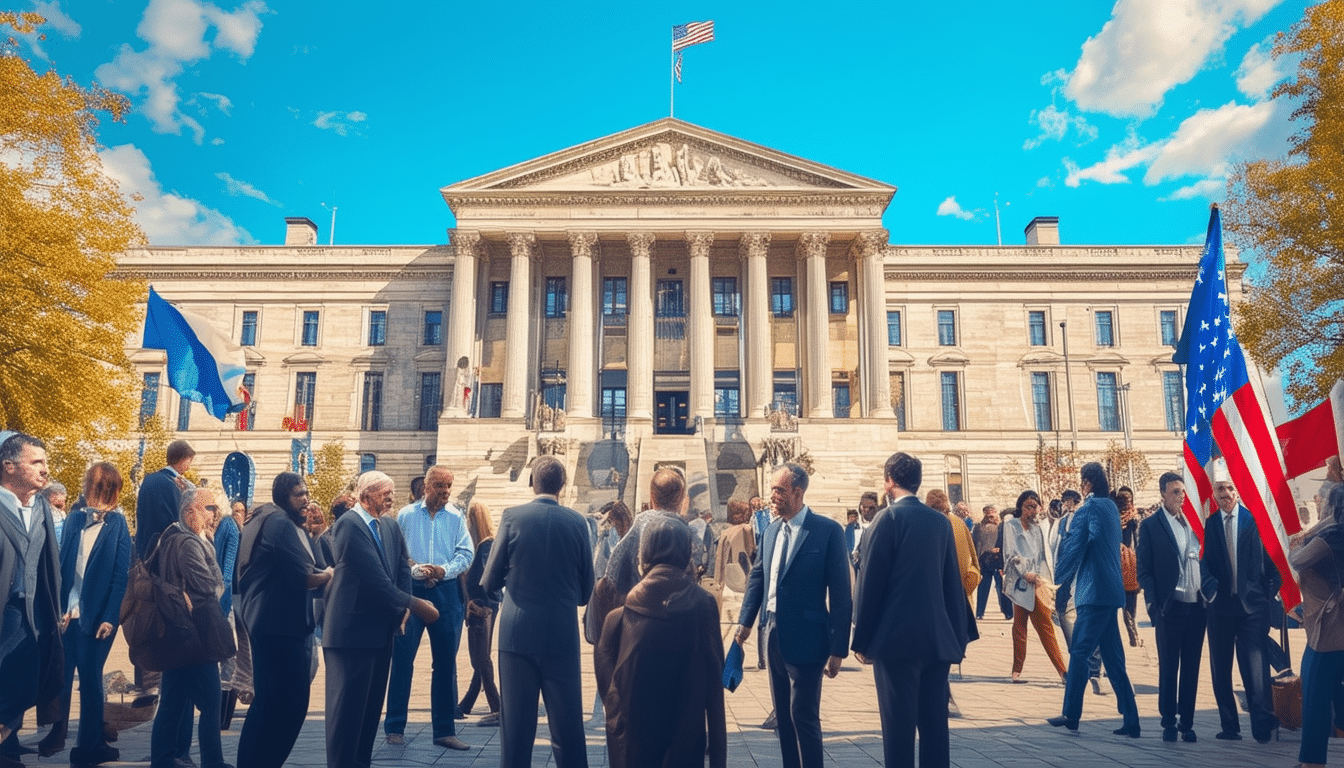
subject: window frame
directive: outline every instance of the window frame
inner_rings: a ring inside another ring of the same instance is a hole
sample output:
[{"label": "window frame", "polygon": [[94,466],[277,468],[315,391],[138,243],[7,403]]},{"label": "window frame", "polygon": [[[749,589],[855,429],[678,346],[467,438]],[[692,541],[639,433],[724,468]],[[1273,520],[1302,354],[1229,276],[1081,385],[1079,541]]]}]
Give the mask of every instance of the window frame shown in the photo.
[{"label": "window frame", "polygon": [[551,319],[563,318],[567,316],[568,304],[567,277],[562,276],[546,276],[544,286],[544,304],[543,308],[544,316]]},{"label": "window frame", "polygon": [[[1123,415],[1121,411],[1120,392],[1121,385],[1120,374],[1115,371],[1096,371],[1094,379],[1097,393],[1098,431],[1110,433],[1123,431]],[[1107,415],[1113,416],[1114,422],[1113,428],[1107,426]],[[1110,383],[1107,387],[1103,387],[1103,377],[1110,377]],[[1108,387],[1112,402],[1108,405],[1105,401]]]},{"label": "window frame", "polygon": [[373,347],[383,347],[387,345],[388,325],[388,310],[384,308],[369,308],[366,314],[366,346]]},{"label": "window frame", "polygon": [[[960,371],[945,371],[939,371],[940,395],[940,410],[942,431],[965,431],[964,400],[962,390],[962,377]],[[948,401],[949,381],[952,386],[951,392],[952,400]],[[951,416],[951,422],[955,422],[953,426],[949,426],[949,415]],[[949,405],[953,408],[949,414]]]},{"label": "window frame", "polygon": [[[291,417],[297,416],[300,406],[305,407],[304,418],[310,429],[313,427],[313,414],[315,410],[317,371],[295,371],[294,378],[293,401],[290,411]],[[307,391],[308,397],[306,402],[301,401],[300,396],[303,391],[300,383],[305,380],[312,382]]]},{"label": "window frame", "polygon": [[[1038,308],[1028,308],[1027,315],[1028,347],[1047,347],[1051,346],[1049,314],[1047,310]],[[1039,330],[1040,334],[1038,342],[1036,335],[1037,328],[1033,320],[1039,317],[1040,321]]]},{"label": "window frame", "polygon": [[257,340],[259,336],[260,311],[255,309],[241,310],[239,345],[243,347],[252,347],[257,346]]},{"label": "window frame", "polygon": [[[889,347],[900,347],[904,346],[903,310],[899,309],[890,309],[886,311],[887,319],[887,334]],[[895,320],[896,340],[892,341],[892,325],[893,316]]]},{"label": "window frame", "polygon": [[[422,346],[441,346],[443,343],[443,309],[425,309],[422,315],[422,337],[421,335]],[[437,315],[437,323],[431,324],[429,319],[431,315]],[[435,335],[434,340],[431,340],[430,332],[431,328],[435,329]]]},{"label": "window frame", "polygon": [[[1118,333],[1117,312],[1112,308],[1093,309],[1094,343],[1097,348],[1114,348],[1118,346]],[[1103,342],[1103,327],[1102,318],[1103,314],[1106,318],[1105,326],[1108,339]]]},{"label": "window frame", "polygon": [[686,318],[686,295],[685,282],[680,279],[658,279],[655,285],[655,301],[654,314],[656,318]]},{"label": "window frame", "polygon": [[[299,325],[299,346],[308,347],[317,347],[321,345],[322,338],[321,319],[322,310],[318,309],[300,308]],[[312,341],[309,340],[309,321],[311,317]]]},{"label": "window frame", "polygon": [[[944,347],[957,347],[959,338],[958,317],[958,311],[954,308],[935,308],[935,313],[937,346]],[[944,334],[945,328],[944,319],[950,320],[946,328],[951,334],[950,340],[945,340]]]},{"label": "window frame", "polygon": [[[443,371],[419,371],[418,376],[417,389],[419,401],[418,405],[417,424],[418,431],[437,431],[438,420],[444,406]],[[431,377],[436,377],[437,384],[433,393],[426,393],[426,385]],[[436,395],[427,398],[427,394]]]},{"label": "window frame", "polygon": [[604,317],[626,317],[629,313],[629,277],[622,275],[603,276],[602,313]]},{"label": "window frame", "polygon": [[848,315],[850,306],[848,281],[830,281],[828,289],[828,306],[829,314],[836,315]]},{"label": "window frame", "polygon": [[494,316],[507,315],[509,303],[510,285],[509,281],[490,281],[489,286],[489,292],[487,308],[489,315]]},{"label": "window frame", "polygon": [[777,319],[794,318],[796,311],[796,293],[793,276],[780,276],[778,277],[770,277],[770,312],[772,317]]},{"label": "window frame", "polygon": [[[1032,413],[1032,422],[1036,432],[1055,432],[1054,393],[1054,377],[1049,371],[1032,371],[1028,373],[1031,391]],[[1039,401],[1038,383],[1044,383],[1044,402]],[[1042,420],[1044,415],[1044,427]]]},{"label": "window frame", "polygon": [[1164,371],[1162,373],[1164,413],[1168,430],[1177,433],[1183,433],[1186,428],[1186,410],[1184,382],[1180,371]]},{"label": "window frame", "polygon": [[714,317],[739,317],[741,313],[741,300],[737,285],[737,278],[733,276],[719,276],[711,278],[711,304]]},{"label": "window frame", "polygon": [[[1178,343],[1182,329],[1180,322],[1180,310],[1173,308],[1165,309],[1158,307],[1159,344],[1174,348]],[[1171,321],[1170,329],[1171,333],[1171,340],[1167,341],[1166,336],[1168,328],[1165,320],[1169,314]]]}]

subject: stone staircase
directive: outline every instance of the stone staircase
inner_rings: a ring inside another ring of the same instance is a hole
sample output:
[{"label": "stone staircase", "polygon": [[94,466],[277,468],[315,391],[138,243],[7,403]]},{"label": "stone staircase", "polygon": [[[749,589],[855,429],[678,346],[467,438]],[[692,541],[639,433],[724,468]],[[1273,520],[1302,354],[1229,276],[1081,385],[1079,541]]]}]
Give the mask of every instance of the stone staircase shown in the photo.
[{"label": "stone staircase", "polygon": [[676,465],[686,473],[690,494],[690,508],[692,512],[715,511],[710,490],[710,480],[705,439],[700,436],[670,435],[647,435],[640,438],[637,460],[633,460],[635,481],[632,489],[628,484],[625,492],[627,500],[635,514],[648,498],[649,484],[656,469],[664,465]]}]

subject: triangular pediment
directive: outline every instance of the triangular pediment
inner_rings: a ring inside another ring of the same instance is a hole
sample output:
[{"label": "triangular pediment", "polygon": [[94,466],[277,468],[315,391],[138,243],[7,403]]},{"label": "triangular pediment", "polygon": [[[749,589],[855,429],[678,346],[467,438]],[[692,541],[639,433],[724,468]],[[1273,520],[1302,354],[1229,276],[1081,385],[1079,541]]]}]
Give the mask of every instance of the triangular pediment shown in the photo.
[{"label": "triangular pediment", "polygon": [[891,197],[895,187],[671,118],[666,118],[445,187],[440,191],[450,204],[458,197],[494,194],[576,192],[680,191],[694,192],[742,190],[760,193],[769,191],[847,193],[872,193]]}]

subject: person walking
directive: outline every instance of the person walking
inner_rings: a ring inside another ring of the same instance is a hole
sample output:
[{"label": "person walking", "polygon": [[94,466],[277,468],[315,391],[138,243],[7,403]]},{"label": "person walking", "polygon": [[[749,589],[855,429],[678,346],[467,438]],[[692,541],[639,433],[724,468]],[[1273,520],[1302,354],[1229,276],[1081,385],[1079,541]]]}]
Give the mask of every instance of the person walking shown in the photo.
[{"label": "person walking", "polygon": [[1002,524],[1005,592],[1013,604],[1013,649],[1012,680],[1016,683],[1026,682],[1021,676],[1025,660],[1028,623],[1034,626],[1043,648],[1062,682],[1067,670],[1056,638],[1052,615],[1054,582],[1046,554],[1044,529],[1039,520],[1043,507],[1040,496],[1032,489],[1021,493],[1016,501],[1017,516]]},{"label": "person walking", "polygon": [[500,716],[500,697],[495,681],[495,670],[491,652],[496,616],[501,598],[500,594],[486,591],[481,584],[481,577],[493,547],[494,537],[490,509],[484,502],[473,499],[469,506],[466,517],[467,527],[474,546],[474,555],[470,569],[461,577],[466,598],[466,621],[468,653],[474,674],[458,706],[464,715],[471,715],[479,692],[484,692],[490,712],[477,722],[477,726],[498,726]]},{"label": "person walking", "polygon": [[[1000,521],[997,508],[993,505],[986,505],[982,511],[982,519],[972,528],[972,535],[982,576],[981,581],[977,589],[976,610],[976,620],[983,620],[990,593],[995,593],[996,599],[1003,594],[1003,562],[999,539]],[[1007,613],[1003,618],[1011,619],[1011,613]]]},{"label": "person walking", "polygon": [[[1344,588],[1344,486],[1335,485],[1327,499],[1333,515],[1290,540],[1290,563],[1300,574],[1303,600],[1302,616],[1307,635],[1307,645],[1300,665],[1303,688],[1302,710],[1303,720],[1299,760],[1304,768],[1324,768],[1333,724],[1332,706],[1339,698],[1340,685],[1344,680],[1344,616],[1339,605]],[[1335,707],[1335,718],[1341,715]]]}]

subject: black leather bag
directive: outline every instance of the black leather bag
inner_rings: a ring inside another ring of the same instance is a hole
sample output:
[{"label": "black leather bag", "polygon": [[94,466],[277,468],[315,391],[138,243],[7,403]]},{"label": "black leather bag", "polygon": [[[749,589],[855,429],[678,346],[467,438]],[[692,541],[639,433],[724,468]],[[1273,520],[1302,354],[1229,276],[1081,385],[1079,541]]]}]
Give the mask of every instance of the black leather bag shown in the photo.
[{"label": "black leather bag", "polygon": [[[150,556],[132,567],[120,611],[120,621],[129,649],[130,660],[138,667],[159,672],[225,660],[236,652],[230,632],[221,638],[218,625],[227,626],[217,601],[212,601],[214,610],[209,605],[189,607],[185,592],[160,577],[161,544],[165,537],[161,536]],[[210,626],[205,632],[200,631],[197,619]],[[212,614],[219,614],[218,621],[212,621]]]}]

